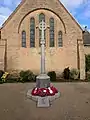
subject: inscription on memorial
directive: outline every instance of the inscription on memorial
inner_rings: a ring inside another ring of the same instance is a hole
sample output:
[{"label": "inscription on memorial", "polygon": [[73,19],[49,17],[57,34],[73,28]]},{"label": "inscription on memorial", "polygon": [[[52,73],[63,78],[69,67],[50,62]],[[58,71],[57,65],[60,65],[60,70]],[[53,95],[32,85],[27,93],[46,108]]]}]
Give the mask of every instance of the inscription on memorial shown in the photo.
[{"label": "inscription on memorial", "polygon": [[38,101],[37,107],[49,107],[49,101],[48,97],[40,97],[39,96]]}]

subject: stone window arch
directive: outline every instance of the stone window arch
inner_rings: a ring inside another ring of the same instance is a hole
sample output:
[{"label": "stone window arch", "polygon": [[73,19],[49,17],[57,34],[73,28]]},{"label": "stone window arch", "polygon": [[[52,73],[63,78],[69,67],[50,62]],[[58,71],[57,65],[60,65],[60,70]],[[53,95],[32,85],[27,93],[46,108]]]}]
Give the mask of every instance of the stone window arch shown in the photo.
[{"label": "stone window arch", "polygon": [[62,35],[62,31],[59,31],[58,34],[58,47],[62,47],[63,45]]},{"label": "stone window arch", "polygon": [[30,47],[35,47],[35,20],[32,16],[32,18],[30,18]]},{"label": "stone window arch", "polygon": [[50,18],[49,22],[50,26],[50,47],[54,47],[54,18]]},{"label": "stone window arch", "polygon": [[24,29],[22,32],[22,47],[25,47],[26,49],[26,31]]},{"label": "stone window arch", "polygon": [[[45,23],[45,17],[44,13],[40,13],[39,16],[39,23],[42,22],[42,19]],[[39,45],[40,47],[41,35],[41,30],[39,30]],[[46,31],[44,31],[44,38],[46,41]]]}]

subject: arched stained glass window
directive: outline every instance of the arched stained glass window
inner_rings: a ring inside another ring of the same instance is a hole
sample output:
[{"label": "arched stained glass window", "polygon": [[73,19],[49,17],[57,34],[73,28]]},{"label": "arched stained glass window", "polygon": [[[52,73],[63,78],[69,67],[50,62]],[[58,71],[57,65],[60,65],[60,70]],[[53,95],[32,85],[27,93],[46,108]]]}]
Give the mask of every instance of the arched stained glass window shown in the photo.
[{"label": "arched stained glass window", "polygon": [[50,47],[54,47],[54,18],[50,18],[49,23],[50,21]]},{"label": "arched stained glass window", "polygon": [[[42,22],[42,19],[45,23],[45,16],[42,12],[39,16],[39,23]],[[41,37],[41,30],[39,30],[39,45],[40,47]],[[45,37],[45,33],[46,33],[44,30],[44,35]],[[44,39],[45,39],[45,38],[44,37]]]},{"label": "arched stained glass window", "polygon": [[23,29],[22,34],[22,47],[26,47],[26,33]]},{"label": "arched stained glass window", "polygon": [[35,20],[36,19],[32,18],[30,20],[30,47],[35,47]]},{"label": "arched stained glass window", "polygon": [[62,31],[59,31],[58,34],[58,47],[62,47],[63,46],[62,39]]},{"label": "arched stained glass window", "polygon": [[43,19],[45,23],[45,16],[42,12],[39,16],[39,22],[42,22]]}]

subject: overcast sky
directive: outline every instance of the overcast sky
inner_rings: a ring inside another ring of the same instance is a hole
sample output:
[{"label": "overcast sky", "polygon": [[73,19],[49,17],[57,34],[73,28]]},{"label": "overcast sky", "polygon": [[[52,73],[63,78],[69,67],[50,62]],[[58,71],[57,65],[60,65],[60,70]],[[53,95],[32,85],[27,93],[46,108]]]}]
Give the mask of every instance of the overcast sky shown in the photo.
[{"label": "overcast sky", "polygon": [[[90,0],[61,0],[61,1],[65,6],[68,10],[74,17],[79,23],[84,29],[84,26],[88,26],[88,30],[90,30]],[[0,27],[2,24],[8,17],[13,11],[21,1],[22,0],[0,0]]]}]

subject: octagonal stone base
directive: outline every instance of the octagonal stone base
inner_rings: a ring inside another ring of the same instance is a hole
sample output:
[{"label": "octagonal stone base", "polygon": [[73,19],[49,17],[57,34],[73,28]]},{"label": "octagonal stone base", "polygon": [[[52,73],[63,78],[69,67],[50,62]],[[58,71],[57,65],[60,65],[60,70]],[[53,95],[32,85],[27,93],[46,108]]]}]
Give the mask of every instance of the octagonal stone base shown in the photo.
[{"label": "octagonal stone base", "polygon": [[60,93],[59,92],[57,93],[53,96],[48,96],[42,97],[38,96],[34,96],[31,94],[32,90],[31,88],[29,91],[28,89],[27,96],[28,98],[36,102],[37,102],[37,107],[39,107],[38,104],[39,99],[42,98],[40,99],[44,98],[49,100],[49,106],[43,106],[42,104],[42,107],[50,107],[51,104],[52,106],[52,102],[58,98],[60,97]]},{"label": "octagonal stone base", "polygon": [[39,88],[46,88],[50,87],[50,77],[46,74],[39,74],[41,75],[37,76],[36,81],[36,87]]}]

